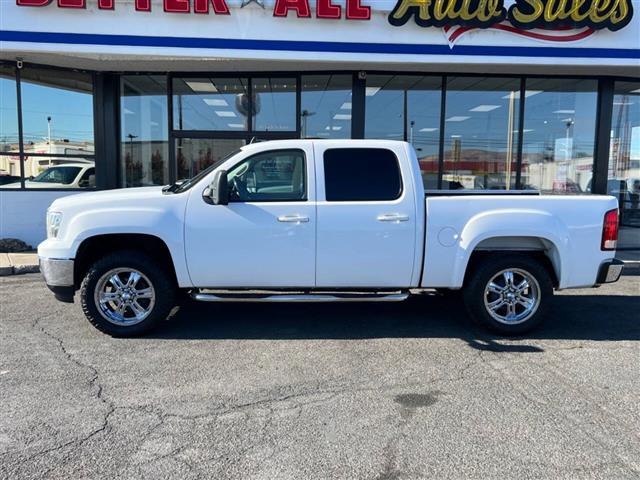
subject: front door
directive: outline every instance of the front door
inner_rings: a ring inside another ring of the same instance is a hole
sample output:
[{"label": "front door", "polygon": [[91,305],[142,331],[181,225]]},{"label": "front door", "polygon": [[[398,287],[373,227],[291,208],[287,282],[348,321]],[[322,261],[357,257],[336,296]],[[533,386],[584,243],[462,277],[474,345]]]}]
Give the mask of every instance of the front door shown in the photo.
[{"label": "front door", "polygon": [[416,257],[417,223],[415,202],[424,200],[416,199],[412,176],[406,161],[401,164],[397,157],[407,154],[400,146],[391,151],[385,143],[376,148],[375,141],[369,141],[366,148],[354,147],[344,148],[341,143],[315,145],[318,198],[317,214],[318,218],[316,281],[317,287],[409,287],[412,283],[412,276],[419,267]]},{"label": "front door", "polygon": [[313,287],[315,283],[315,247],[316,243],[315,172],[311,144],[300,148],[276,148],[258,153],[241,153],[242,158],[227,170],[231,201],[227,206],[207,204],[202,197],[203,185],[197,185],[190,195],[185,220],[185,249],[191,281],[198,287],[249,287],[260,288]]}]

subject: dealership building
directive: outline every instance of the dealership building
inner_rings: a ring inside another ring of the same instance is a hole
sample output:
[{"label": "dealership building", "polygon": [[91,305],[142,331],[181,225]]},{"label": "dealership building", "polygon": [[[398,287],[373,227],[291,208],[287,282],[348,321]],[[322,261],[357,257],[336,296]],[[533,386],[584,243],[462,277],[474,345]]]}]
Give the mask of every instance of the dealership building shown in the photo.
[{"label": "dealership building", "polygon": [[24,0],[0,2],[0,238],[16,237],[34,245],[45,238],[44,213],[53,199],[83,191],[169,184],[191,176],[245,143],[275,139],[322,138],[396,139],[410,142],[416,150],[427,190],[539,190],[546,194],[614,194],[621,201],[622,249],[640,249],[640,2],[635,0]]}]

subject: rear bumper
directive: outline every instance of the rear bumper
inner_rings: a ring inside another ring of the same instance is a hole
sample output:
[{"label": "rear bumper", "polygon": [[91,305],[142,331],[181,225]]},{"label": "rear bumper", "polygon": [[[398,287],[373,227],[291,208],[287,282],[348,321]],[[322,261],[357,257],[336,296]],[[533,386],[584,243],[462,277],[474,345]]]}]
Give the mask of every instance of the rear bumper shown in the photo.
[{"label": "rear bumper", "polygon": [[618,281],[623,271],[624,263],[617,259],[613,259],[605,261],[601,264],[598,273],[597,277],[596,284],[612,283]]},{"label": "rear bumper", "polygon": [[39,257],[40,270],[48,287],[54,294],[57,299],[64,302],[73,302],[73,297],[75,292],[74,275],[74,261],[71,259],[58,259]]}]

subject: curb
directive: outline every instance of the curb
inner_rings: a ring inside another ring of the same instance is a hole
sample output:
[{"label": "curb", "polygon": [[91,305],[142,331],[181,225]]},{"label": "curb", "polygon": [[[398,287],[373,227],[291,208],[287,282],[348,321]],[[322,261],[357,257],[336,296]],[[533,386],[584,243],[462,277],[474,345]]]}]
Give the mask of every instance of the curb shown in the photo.
[{"label": "curb", "polygon": [[0,267],[0,277],[15,275],[31,273],[37,273],[41,271],[38,265],[20,265],[18,266]]},{"label": "curb", "polygon": [[34,252],[22,252],[18,253],[0,253],[0,276],[7,276],[19,274],[36,273],[40,271],[39,267],[37,254]]}]

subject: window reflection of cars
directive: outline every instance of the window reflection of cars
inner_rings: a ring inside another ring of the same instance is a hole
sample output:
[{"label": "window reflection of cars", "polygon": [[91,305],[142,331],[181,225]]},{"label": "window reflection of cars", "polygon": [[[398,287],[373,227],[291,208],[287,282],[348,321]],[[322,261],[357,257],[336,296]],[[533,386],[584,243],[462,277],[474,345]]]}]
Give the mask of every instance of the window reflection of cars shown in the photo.
[{"label": "window reflection of cars", "polygon": [[[627,178],[609,178],[607,182],[607,193],[617,198],[620,210],[620,224],[624,226],[640,226],[640,178],[633,177]],[[587,184],[587,192],[592,192],[592,179]]]},{"label": "window reflection of cars", "polygon": [[[42,188],[91,188],[95,187],[95,166],[91,163],[68,163],[53,166],[45,170],[36,176],[25,179],[25,187],[37,189]],[[3,185],[3,188],[20,188],[20,182]]]},{"label": "window reflection of cars", "polygon": [[20,181],[20,177],[18,176],[8,174],[1,172],[0,173],[0,186],[3,186]]}]

